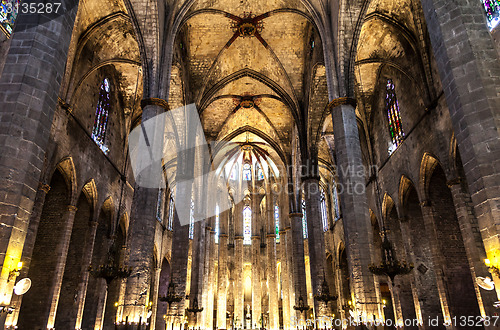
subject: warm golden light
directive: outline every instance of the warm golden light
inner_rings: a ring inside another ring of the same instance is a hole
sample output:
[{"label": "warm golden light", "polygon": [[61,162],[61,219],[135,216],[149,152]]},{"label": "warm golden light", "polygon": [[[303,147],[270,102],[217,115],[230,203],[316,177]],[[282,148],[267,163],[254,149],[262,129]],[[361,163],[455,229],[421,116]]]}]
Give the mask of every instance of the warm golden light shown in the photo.
[{"label": "warm golden light", "polygon": [[383,300],[382,301],[384,305],[386,304],[386,300],[385,299]]},{"label": "warm golden light", "polygon": [[489,267],[491,265],[491,261],[487,258],[485,260],[484,258],[485,265]]},{"label": "warm golden light", "polygon": [[349,300],[348,303],[350,305],[352,305],[352,301]]},{"label": "warm golden light", "polygon": [[18,262],[17,270],[18,268],[18,270],[22,269],[23,264],[24,263],[20,261],[21,262]]},{"label": "warm golden light", "polygon": [[118,307],[119,303],[117,302],[115,302],[114,306],[117,307]]}]

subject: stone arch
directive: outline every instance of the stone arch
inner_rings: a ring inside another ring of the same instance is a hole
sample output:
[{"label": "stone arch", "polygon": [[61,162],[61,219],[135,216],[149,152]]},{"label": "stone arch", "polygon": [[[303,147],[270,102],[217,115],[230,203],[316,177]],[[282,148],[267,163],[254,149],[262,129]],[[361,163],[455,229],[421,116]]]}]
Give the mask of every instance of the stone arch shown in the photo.
[{"label": "stone arch", "polygon": [[70,155],[60,160],[56,166],[54,171],[58,170],[63,176],[67,186],[70,193],[70,201],[72,201],[76,198],[77,188],[77,180],[76,171],[73,159]]},{"label": "stone arch", "polygon": [[18,325],[21,329],[46,328],[52,300],[54,294],[51,289],[58,266],[58,253],[60,249],[60,243],[64,236],[64,226],[66,222],[71,196],[71,188],[74,186],[68,186],[68,179],[57,167],[50,180],[50,189],[47,193],[40,217],[39,223],[36,228],[31,257],[28,261],[29,267],[27,276],[32,280],[32,288],[24,295],[19,314],[19,318]]},{"label": "stone arch", "polygon": [[63,256],[66,254],[57,306],[54,327],[65,329],[66,328],[75,328],[78,316],[78,304],[74,303],[77,301],[80,294],[79,288],[85,273],[87,270],[84,262],[84,258],[86,254],[86,242],[91,232],[91,228],[90,224],[94,217],[96,198],[97,194],[93,179],[83,187],[76,204],[76,209],[72,220],[69,216],[65,227],[65,231],[70,233],[69,238],[68,236],[62,237],[63,244],[67,244],[67,251],[62,250]]},{"label": "stone arch", "polygon": [[431,176],[435,169],[438,165],[442,168],[438,159],[438,158],[427,152],[425,152],[422,158],[420,169],[419,178],[419,189],[421,193],[422,198],[422,202],[426,202],[428,199],[428,190]]},{"label": "stone arch", "polygon": [[440,255],[445,256],[441,260],[441,266],[444,270],[444,275],[447,286],[448,306],[451,317],[464,315],[479,316],[480,312],[478,304],[472,275],[468,261],[463,234],[472,234],[470,233],[462,233],[458,219],[451,191],[447,185],[447,180],[444,170],[437,162],[428,173],[427,186],[427,194],[432,212],[437,239],[437,244]]}]

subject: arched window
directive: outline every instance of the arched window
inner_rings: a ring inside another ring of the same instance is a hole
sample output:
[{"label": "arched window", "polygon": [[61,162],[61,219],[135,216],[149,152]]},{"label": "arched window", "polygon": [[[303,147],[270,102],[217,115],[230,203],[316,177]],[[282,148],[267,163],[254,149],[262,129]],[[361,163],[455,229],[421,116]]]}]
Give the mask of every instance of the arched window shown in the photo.
[{"label": "arched window", "polygon": [[160,187],[158,191],[157,208],[156,213],[156,217],[158,221],[163,222],[163,198],[164,190],[161,188]]},{"label": "arched window", "polygon": [[257,179],[259,180],[263,180],[264,178],[264,174],[260,165],[257,165]]},{"label": "arched window", "polygon": [[303,238],[306,239],[308,238],[307,223],[306,207],[306,203],[304,199],[302,198],[301,204],[302,208],[302,220],[303,234]]},{"label": "arched window", "polygon": [[0,29],[9,37],[13,31],[14,26],[16,19],[18,15],[18,11],[20,3],[20,0],[1,0],[0,7]]},{"label": "arched window", "polygon": [[189,239],[193,239],[194,237],[194,204],[193,200],[191,200],[190,215],[189,232]]},{"label": "arched window", "polygon": [[392,143],[389,151],[390,155],[400,144],[403,140],[405,135],[403,130],[400,112],[399,104],[397,99],[395,89],[395,85],[390,78],[387,83],[386,90],[386,109],[388,117],[389,127],[389,132],[391,137]]},{"label": "arched window", "polygon": [[487,20],[487,24],[491,32],[500,22],[500,0],[482,0]]},{"label": "arched window", "polygon": [[167,229],[169,230],[173,230],[173,226],[174,210],[174,199],[172,195],[170,198],[169,207],[169,211]]},{"label": "arched window", "polygon": [[276,242],[279,243],[280,241],[280,236],[279,229],[280,225],[279,216],[280,216],[279,207],[277,204],[275,204],[274,211],[275,226],[276,238]]},{"label": "arched window", "polygon": [[107,154],[109,148],[105,145],[105,141],[107,125],[110,108],[110,85],[109,81],[106,77],[101,84],[100,89],[99,97],[96,109],[95,120],[93,129],[92,134],[92,138],[104,153]]},{"label": "arched window", "polygon": [[251,181],[252,177],[251,169],[251,165],[247,163],[243,165],[243,180],[247,181]]},{"label": "arched window", "polygon": [[246,206],[243,211],[243,234],[244,238],[243,243],[245,245],[251,245],[251,222],[252,212],[250,207]]},{"label": "arched window", "polygon": [[220,206],[216,205],[215,212],[215,244],[218,244],[219,242],[219,232],[220,234],[219,225],[219,221],[220,215],[219,217],[220,212],[219,207]]},{"label": "arched window", "polygon": [[326,199],[324,190],[321,187],[321,196],[320,200],[321,214],[323,229],[324,233],[325,232],[329,229],[328,220],[327,210],[326,203]]}]

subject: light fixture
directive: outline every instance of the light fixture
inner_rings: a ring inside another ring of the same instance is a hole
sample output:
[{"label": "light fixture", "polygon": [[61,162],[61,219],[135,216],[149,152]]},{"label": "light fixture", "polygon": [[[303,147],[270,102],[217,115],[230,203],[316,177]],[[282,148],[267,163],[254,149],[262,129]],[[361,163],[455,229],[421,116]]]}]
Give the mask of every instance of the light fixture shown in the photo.
[{"label": "light fixture", "polygon": [[485,265],[488,267],[489,271],[491,274],[497,276],[499,279],[500,277],[500,270],[497,266],[492,264],[490,260],[491,259],[485,258],[484,261]]},{"label": "light fixture", "polygon": [[20,275],[20,270],[22,269],[23,263],[20,261],[18,264],[16,269],[12,270],[9,272],[9,276],[7,282],[9,282],[14,279],[18,276]]},{"label": "light fixture", "polygon": [[490,291],[494,289],[494,283],[489,277],[483,278],[485,277],[476,277],[476,281],[477,285],[483,289]]},{"label": "light fixture", "polygon": [[293,308],[298,311],[303,312],[305,316],[305,313],[305,312],[310,309],[310,307],[306,305],[305,306],[304,300],[301,295],[298,300],[298,304],[295,306]]}]

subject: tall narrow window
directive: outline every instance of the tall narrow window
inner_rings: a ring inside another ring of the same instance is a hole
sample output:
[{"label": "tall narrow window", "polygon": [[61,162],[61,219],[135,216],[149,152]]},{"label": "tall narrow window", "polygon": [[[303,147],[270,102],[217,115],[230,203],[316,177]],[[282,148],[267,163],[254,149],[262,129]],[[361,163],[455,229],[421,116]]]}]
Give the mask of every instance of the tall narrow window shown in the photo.
[{"label": "tall narrow window", "polygon": [[189,232],[189,239],[193,239],[194,237],[194,203],[191,199],[190,215]]},{"label": "tall narrow window", "polygon": [[275,203],[274,212],[275,224],[276,242],[279,243],[280,241],[280,235],[279,230],[280,224],[279,215],[280,217],[279,206],[276,204]]},{"label": "tall narrow window", "polygon": [[323,229],[324,233],[325,232],[329,229],[328,222],[328,217],[327,213],[326,200],[325,193],[323,189],[321,189],[321,196],[320,200],[321,214]]},{"label": "tall narrow window", "polygon": [[16,19],[18,15],[18,11],[20,3],[20,0],[1,0],[0,7],[0,29],[9,37],[13,31],[14,26]]},{"label": "tall narrow window", "polygon": [[263,180],[264,178],[264,174],[260,165],[258,165],[257,168],[257,179],[259,180]]},{"label": "tall narrow window", "polygon": [[173,226],[174,210],[174,199],[172,195],[170,198],[169,207],[169,211],[167,229],[169,230],[173,230]]},{"label": "tall narrow window", "polygon": [[243,234],[244,238],[243,243],[245,245],[250,245],[251,243],[251,222],[252,212],[250,207],[246,206],[243,211],[243,224],[244,228]]},{"label": "tall narrow window", "polygon": [[156,217],[158,221],[163,222],[163,196],[164,190],[161,188],[160,187],[158,191],[157,208],[156,213]]},{"label": "tall narrow window", "polygon": [[386,107],[388,118],[389,126],[389,130],[392,142],[392,145],[389,151],[391,153],[398,147],[403,140],[405,135],[403,130],[401,117],[400,112],[399,104],[396,95],[395,86],[392,80],[390,78],[387,83],[386,90]]},{"label": "tall narrow window", "polygon": [[220,219],[219,213],[220,213],[219,207],[220,206],[216,205],[215,214],[215,244],[218,244],[219,242],[219,232],[220,234],[219,225],[220,227],[219,223]]},{"label": "tall narrow window", "polygon": [[303,234],[303,238],[306,239],[308,238],[307,223],[306,207],[306,203],[304,199],[303,198],[301,203],[302,205],[302,220]]},{"label": "tall narrow window", "polygon": [[250,164],[244,164],[243,169],[243,180],[248,181],[250,181],[252,179],[251,166]]},{"label": "tall narrow window", "polygon": [[92,138],[104,153],[107,154],[109,148],[105,145],[105,141],[107,125],[110,108],[110,85],[109,81],[106,77],[101,84],[100,89],[99,97],[96,109],[95,120],[93,129],[92,134]]},{"label": "tall narrow window", "polygon": [[487,20],[487,24],[491,32],[500,22],[500,0],[482,0]]}]

